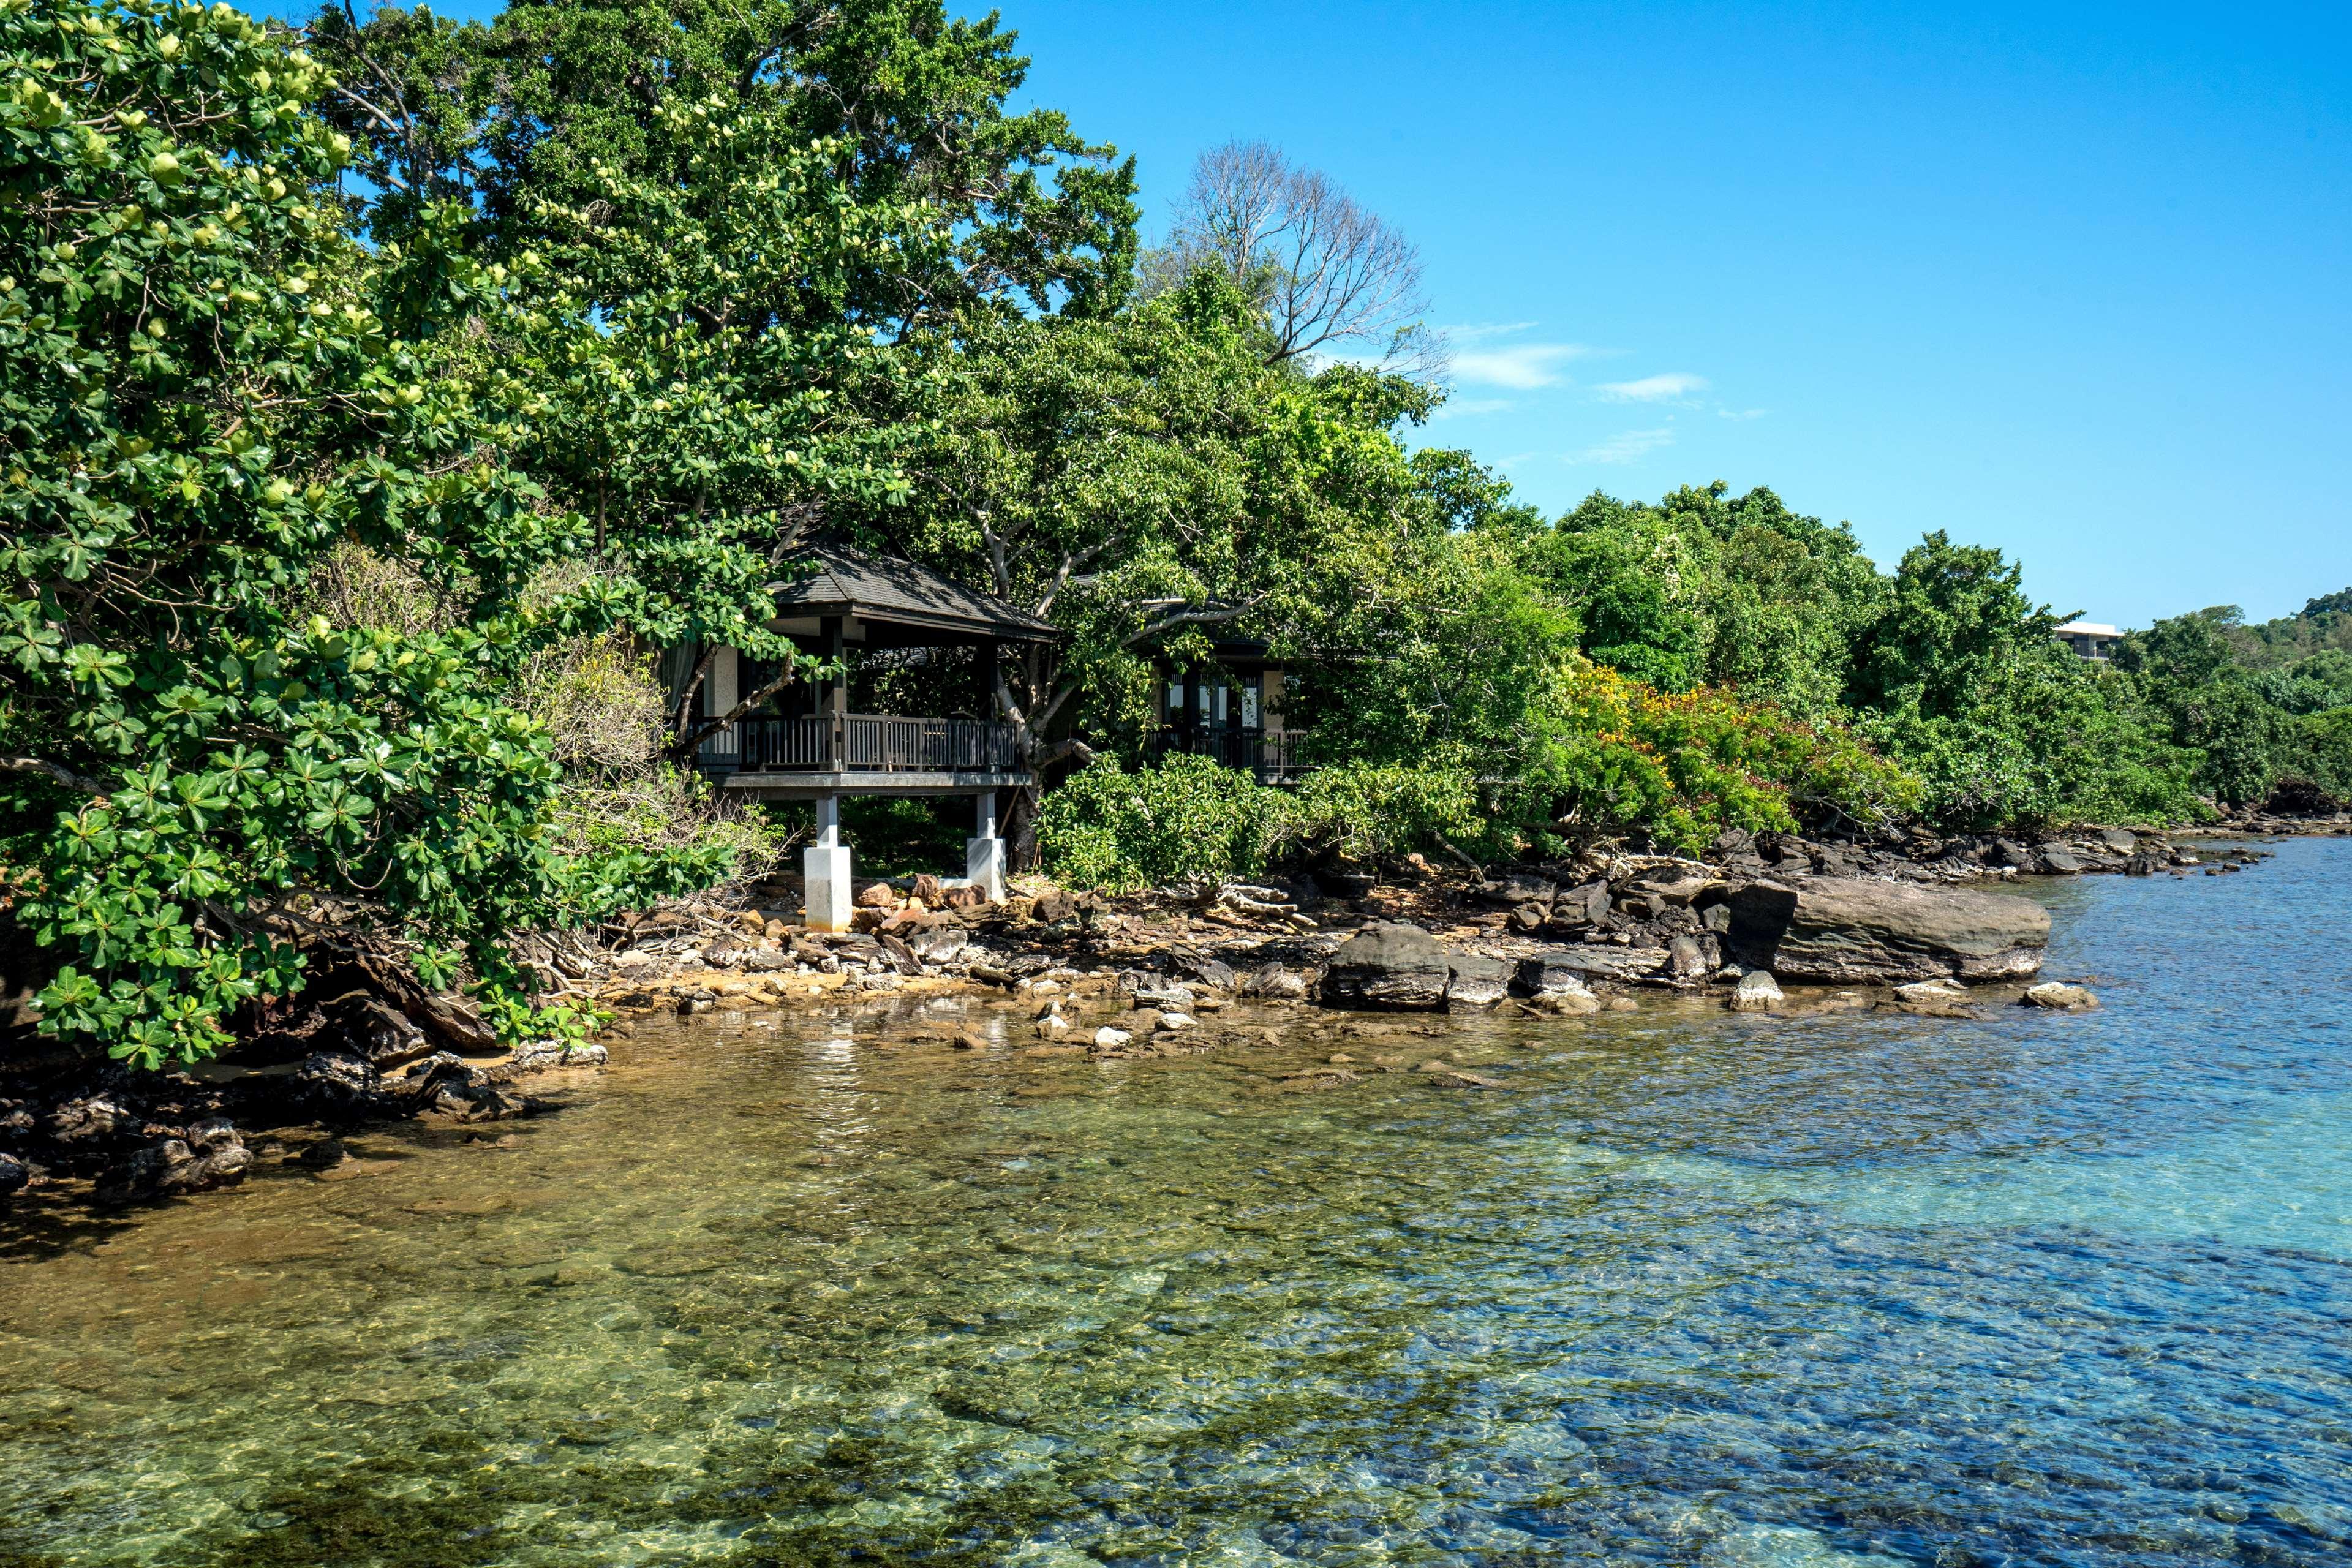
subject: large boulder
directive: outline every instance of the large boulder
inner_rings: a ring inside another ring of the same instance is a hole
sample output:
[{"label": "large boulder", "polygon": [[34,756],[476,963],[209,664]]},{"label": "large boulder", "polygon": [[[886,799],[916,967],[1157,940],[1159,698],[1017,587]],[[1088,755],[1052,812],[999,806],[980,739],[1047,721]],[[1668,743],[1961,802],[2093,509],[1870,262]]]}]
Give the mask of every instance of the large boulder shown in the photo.
[{"label": "large boulder", "polygon": [[1520,961],[1520,984],[1533,993],[1571,983],[1582,984],[1594,981],[1626,980],[1656,973],[1666,965],[1670,953],[1663,948],[1616,945],[1612,943],[1587,943],[1549,949]]},{"label": "large boulder", "polygon": [[1448,953],[1426,931],[1406,922],[1377,922],[1366,925],[1332,953],[1322,981],[1322,1000],[1328,1005],[1384,1010],[1439,1010],[1444,1005],[1452,971]]},{"label": "large boulder", "polygon": [[1499,960],[1474,954],[1455,954],[1449,957],[1449,980],[1446,995],[1448,1007],[1486,1007],[1496,1005],[1507,998],[1513,968]]},{"label": "large boulder", "polygon": [[1948,976],[1981,980],[2027,977],[2038,973],[2047,943],[2051,920],[2042,905],[2016,896],[1872,880],[1809,880],[1800,888],[1761,880],[1733,890],[1727,946],[1734,960],[1787,979],[1828,983],[1915,980]]}]

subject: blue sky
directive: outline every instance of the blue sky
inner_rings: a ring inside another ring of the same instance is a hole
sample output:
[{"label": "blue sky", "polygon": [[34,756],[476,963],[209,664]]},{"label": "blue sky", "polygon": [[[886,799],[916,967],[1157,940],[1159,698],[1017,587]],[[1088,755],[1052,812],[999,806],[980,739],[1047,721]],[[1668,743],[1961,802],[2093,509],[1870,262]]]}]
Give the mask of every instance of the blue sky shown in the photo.
[{"label": "blue sky", "polygon": [[1002,0],[1034,63],[1028,95],[1137,156],[1155,232],[1200,150],[1234,138],[1265,138],[1330,174],[1420,244],[1439,323],[1456,339],[1454,402],[1424,437],[1469,448],[1551,512],[1593,490],[1652,498],[1681,483],[1769,484],[1797,509],[1851,522],[1884,566],[1930,528],[2011,551],[2038,598],[2123,625],[2223,602],[2264,619],[2352,581],[2352,12],[2337,7],[1874,5],[1339,5]]},{"label": "blue sky", "polygon": [[1503,467],[1524,497],[1557,511],[1593,489],[1651,498],[1680,483],[1769,484],[1797,509],[1851,521],[1883,565],[1929,528],[2000,546],[2025,561],[2030,589],[2059,608],[2128,624],[2221,602],[2265,618],[2352,581],[2352,12],[2263,7],[1849,5],[1115,5],[1076,0],[1005,0],[1033,58],[1032,94],[1139,157],[1148,209],[1158,222],[1201,149],[1234,137],[1271,139],[1406,229],[1423,249],[1438,321],[1457,339],[1455,401],[1428,436]]}]

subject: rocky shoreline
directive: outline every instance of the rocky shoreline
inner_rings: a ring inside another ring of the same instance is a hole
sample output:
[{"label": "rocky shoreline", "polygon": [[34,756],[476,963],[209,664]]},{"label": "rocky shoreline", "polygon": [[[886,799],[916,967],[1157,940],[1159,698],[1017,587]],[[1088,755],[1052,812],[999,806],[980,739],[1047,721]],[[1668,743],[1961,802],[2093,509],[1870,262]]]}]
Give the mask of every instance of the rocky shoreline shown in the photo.
[{"label": "rocky shoreline", "polygon": [[[1863,844],[1727,832],[1698,859],[1610,847],[1568,861],[1459,872],[1413,857],[1381,868],[1328,865],[1266,884],[1229,883],[1115,899],[1041,887],[992,905],[927,877],[862,885],[852,931],[828,936],[801,930],[790,882],[762,884],[740,900],[698,900],[634,916],[599,933],[530,939],[524,949],[552,993],[612,1012],[608,1039],[626,1039],[639,1019],[720,1010],[840,1008],[929,994],[978,994],[1015,1009],[1044,1053],[1121,1060],[1251,1043],[1220,1016],[1289,1006],[1383,1012],[1495,1010],[1555,1016],[1640,1009],[1646,995],[1717,996],[1732,1011],[1794,1016],[1870,1006],[1937,1017],[1981,1016],[1985,1005],[2095,1006],[2085,988],[2037,979],[2049,925],[2041,905],[1999,889],[2025,876],[2232,874],[2270,853],[2243,844],[2200,854],[2208,839],[2352,832],[2352,823],[2252,819],[2194,835],[2142,836],[2111,828],[2042,841],[1926,836]],[[541,1114],[549,1105],[519,1085],[548,1068],[601,1067],[605,1043],[500,1047],[461,999],[404,994],[398,977],[369,970],[317,979],[299,1002],[247,1022],[247,1047],[194,1073],[147,1074],[63,1064],[0,1079],[0,1198],[38,1187],[118,1205],[233,1185],[265,1160],[332,1177],[347,1158],[340,1135],[372,1123],[415,1118],[459,1126]],[[1439,1068],[1432,1082],[1477,1088],[1476,1076]],[[1294,1087],[1329,1087],[1353,1077],[1338,1068]]]}]

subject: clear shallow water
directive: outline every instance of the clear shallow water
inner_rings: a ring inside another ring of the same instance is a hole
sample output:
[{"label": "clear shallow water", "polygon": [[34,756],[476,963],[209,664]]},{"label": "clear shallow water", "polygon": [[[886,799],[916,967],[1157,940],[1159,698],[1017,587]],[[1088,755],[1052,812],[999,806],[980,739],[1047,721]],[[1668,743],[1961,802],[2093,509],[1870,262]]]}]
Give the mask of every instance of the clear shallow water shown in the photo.
[{"label": "clear shallow water", "polygon": [[[1983,1564],[2343,1563],[2352,1560],[2352,958],[2335,932],[2352,844],[2290,843],[2273,864],[2232,878],[2086,880],[2046,890],[2060,914],[2053,974],[2094,976],[2107,1006],[2078,1018],[2009,1010],[1979,1024],[1870,1016],[1769,1022],[1678,1005],[1581,1023],[1410,1021],[1370,1038],[1323,1018],[1274,1046],[1125,1066],[948,1052],[922,1018],[705,1019],[638,1038],[506,1149],[410,1127],[362,1136],[362,1173],[337,1183],[277,1173],[238,1193],[68,1230],[0,1231],[0,1563],[601,1564],[913,1563],[1521,1565],[1580,1561],[1762,1568]],[[1270,1081],[1331,1053],[1472,1061],[1511,1092],[1446,1091],[1406,1072],[1301,1094]]]}]

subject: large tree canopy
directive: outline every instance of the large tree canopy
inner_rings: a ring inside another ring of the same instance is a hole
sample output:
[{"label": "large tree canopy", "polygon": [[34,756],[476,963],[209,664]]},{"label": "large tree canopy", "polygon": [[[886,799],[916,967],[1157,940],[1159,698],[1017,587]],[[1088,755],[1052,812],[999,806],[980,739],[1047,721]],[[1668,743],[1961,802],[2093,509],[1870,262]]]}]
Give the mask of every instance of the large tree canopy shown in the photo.
[{"label": "large tree canopy", "polygon": [[[21,910],[39,936],[77,954],[44,997],[45,1023],[147,1062],[213,1049],[228,1006],[292,983],[309,900],[323,893],[366,904],[446,965],[461,950],[493,984],[511,978],[498,942],[510,930],[661,885],[659,867],[551,859],[541,842],[556,775],[543,732],[487,695],[545,626],[526,602],[534,584],[581,536],[512,466],[533,398],[495,359],[436,353],[428,336],[461,315],[496,314],[506,275],[417,243],[371,254],[350,242],[334,196],[343,138],[304,110],[320,72],[292,42],[226,7],[126,8],[68,1],[1,13],[0,197],[0,653],[11,674],[0,715],[0,835],[33,879]],[[310,565],[343,539],[414,563],[455,609],[450,630],[406,637],[299,618],[289,610]]]},{"label": "large tree canopy", "polygon": [[1079,137],[1063,114],[1046,108],[1007,113],[1030,63],[993,19],[951,20],[939,0],[666,0],[651,3],[517,0],[488,24],[455,25],[425,10],[382,9],[360,26],[350,10],[329,5],[310,26],[314,46],[339,79],[319,100],[329,121],[354,140],[370,186],[368,223],[380,237],[397,238],[433,204],[454,196],[475,204],[492,249],[509,258],[549,239],[547,213],[591,209],[615,179],[694,186],[697,149],[677,139],[667,116],[717,102],[754,116],[772,141],[823,151],[821,167],[839,201],[877,212],[919,209],[940,245],[862,257],[830,305],[858,329],[898,334],[988,302],[1100,314],[1126,297],[1136,247],[1133,164]]}]

